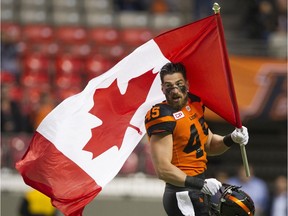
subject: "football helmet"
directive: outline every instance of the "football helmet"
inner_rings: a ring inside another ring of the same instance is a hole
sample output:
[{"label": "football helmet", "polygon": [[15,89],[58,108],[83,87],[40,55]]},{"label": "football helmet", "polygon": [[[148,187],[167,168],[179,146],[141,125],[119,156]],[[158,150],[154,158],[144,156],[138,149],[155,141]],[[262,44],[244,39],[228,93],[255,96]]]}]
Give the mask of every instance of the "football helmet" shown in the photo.
[{"label": "football helmet", "polygon": [[219,203],[212,203],[211,206],[211,214],[215,216],[254,216],[255,212],[255,208],[254,203],[250,196],[246,193],[243,191],[239,189],[242,187],[227,184],[223,184],[221,189],[219,190],[220,194]]}]

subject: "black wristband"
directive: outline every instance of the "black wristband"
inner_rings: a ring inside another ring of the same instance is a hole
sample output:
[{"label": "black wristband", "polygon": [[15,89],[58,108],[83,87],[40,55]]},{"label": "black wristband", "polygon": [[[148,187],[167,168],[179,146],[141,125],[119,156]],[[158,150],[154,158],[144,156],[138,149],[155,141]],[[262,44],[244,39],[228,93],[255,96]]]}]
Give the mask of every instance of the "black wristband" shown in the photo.
[{"label": "black wristband", "polygon": [[236,144],[232,139],[231,134],[224,136],[223,141],[223,142],[227,147],[231,147],[232,145]]},{"label": "black wristband", "polygon": [[201,190],[204,184],[204,180],[203,179],[191,176],[186,176],[185,183],[185,187],[188,187]]}]

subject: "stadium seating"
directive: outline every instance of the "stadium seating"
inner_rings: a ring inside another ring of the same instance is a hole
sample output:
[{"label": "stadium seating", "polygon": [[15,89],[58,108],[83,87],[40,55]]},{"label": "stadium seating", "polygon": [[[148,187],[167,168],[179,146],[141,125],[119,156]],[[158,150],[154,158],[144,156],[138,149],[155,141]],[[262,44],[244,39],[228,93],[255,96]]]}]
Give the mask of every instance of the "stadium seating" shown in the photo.
[{"label": "stadium seating", "polygon": [[124,45],[138,47],[138,46],[143,44],[149,40],[153,38],[153,34],[150,29],[146,28],[125,28],[120,31],[121,36],[121,40]]},{"label": "stadium seating", "polygon": [[6,4],[8,5],[2,4],[3,1],[1,1],[1,20],[3,22],[16,22],[18,20],[18,16],[15,11],[14,9],[14,5],[12,4]]},{"label": "stadium seating", "polygon": [[31,25],[26,25],[22,27],[22,32],[23,40],[27,40],[31,42],[30,43],[37,41],[38,42],[45,41],[50,42],[54,40],[54,30],[52,26],[45,24],[29,24]]},{"label": "stadium seating", "polygon": [[88,34],[86,28],[85,28],[78,26],[63,26],[61,27],[57,27],[55,30],[55,40],[57,44],[57,49],[58,55],[65,55],[67,54],[80,57],[85,57],[90,54],[90,50],[91,50],[89,42]]},{"label": "stadium seating", "polygon": [[90,28],[87,30],[89,41],[97,46],[98,45],[115,45],[119,43],[120,43],[120,35],[119,31],[115,28],[109,27],[98,27],[96,28]]},{"label": "stadium seating", "polygon": [[79,26],[83,25],[83,17],[82,13],[79,13],[77,9],[69,9],[64,10],[56,7],[51,15],[51,21],[54,25],[59,27],[62,26]]},{"label": "stadium seating", "polygon": [[13,6],[15,4],[15,0],[2,0],[1,2],[1,6]]},{"label": "stadium seating", "polygon": [[0,80],[2,84],[14,84],[16,80],[16,79],[15,75],[7,71],[3,71],[3,69],[0,74]]},{"label": "stadium seating", "polygon": [[22,26],[21,31],[22,38],[18,45],[19,49],[19,53],[24,56],[25,55],[29,55],[35,53],[36,53],[49,56],[54,56],[58,49],[58,47],[55,41],[54,34],[54,29],[52,26],[45,24],[33,24],[29,25],[26,25]]},{"label": "stadium seating", "polygon": [[19,19],[22,25],[23,24],[42,24],[49,23],[50,21],[50,14],[48,13],[46,8],[39,8],[27,7],[23,7],[19,12]]},{"label": "stadium seating", "polygon": [[100,75],[105,72],[113,66],[113,62],[107,58],[104,57],[98,54],[99,55],[92,55],[87,58],[85,64],[85,71],[88,75],[88,80],[89,80]]},{"label": "stadium seating", "polygon": [[115,64],[126,56],[131,52],[131,48],[127,47],[126,47],[122,44],[116,44],[118,45],[99,46],[95,46],[94,49],[97,52],[95,53],[99,53],[105,57],[106,57],[112,60],[111,61],[115,62]]},{"label": "stadium seating", "polygon": [[27,71],[42,71],[46,73],[48,73],[50,68],[50,64],[51,64],[50,60],[47,56],[42,54],[43,53],[32,52],[31,53],[27,53],[27,54],[23,56],[22,61],[22,67],[23,73],[27,73]]},{"label": "stadium seating", "polygon": [[55,85],[54,92],[53,92],[56,98],[57,102],[61,102],[68,97],[76,94],[82,91],[84,87],[83,86],[83,81],[80,75],[78,74],[57,74],[54,83]]},{"label": "stadium seating", "polygon": [[149,19],[146,12],[132,11],[124,11],[120,13],[119,13],[116,20],[117,24],[119,27],[124,29],[127,28],[147,28],[148,25],[149,27]]},{"label": "stadium seating", "polygon": [[71,43],[78,43],[87,42],[87,33],[85,28],[78,26],[60,26],[62,27],[57,27],[55,30],[55,39],[60,42]]},{"label": "stadium seating", "polygon": [[[1,138],[2,143],[1,148],[1,167],[15,167],[16,162],[17,162],[22,158],[28,147],[31,137],[31,135],[23,134],[17,134],[19,135],[12,136],[2,135]],[[9,152],[9,155],[5,154],[5,152]]]},{"label": "stadium seating", "polygon": [[90,11],[94,11],[94,13],[97,12],[102,11],[113,12],[113,5],[111,0],[96,0],[98,1],[92,0],[83,0],[83,2],[85,10]]},{"label": "stadium seating", "polygon": [[21,1],[20,3],[22,7],[38,8],[47,8],[48,6],[48,2],[44,0],[23,0],[25,1]]},{"label": "stadium seating", "polygon": [[29,71],[22,75],[21,80],[21,84],[25,87],[31,87],[41,89],[49,89],[50,87],[50,79],[48,74],[42,73],[42,71]]},{"label": "stadium seating", "polygon": [[76,56],[70,55],[71,54],[67,54],[65,55],[58,55],[55,60],[55,74],[81,74],[83,71],[83,66],[84,68],[83,62],[81,59]]},{"label": "stadium seating", "polygon": [[4,32],[7,36],[8,37],[14,41],[15,43],[19,42],[21,37],[22,37],[22,31],[20,25],[12,22],[1,22],[1,32]]},{"label": "stadium seating", "polygon": [[18,43],[18,50],[20,55],[22,56],[29,55],[35,53],[41,54],[46,56],[49,57],[53,57],[58,53],[59,49],[59,45],[53,41],[34,41],[33,43],[30,41],[22,41]]},{"label": "stadium seating", "polygon": [[175,28],[179,26],[181,26],[182,22],[183,24],[185,19],[184,19],[183,15],[176,13],[167,13],[163,14],[153,14],[151,17],[151,28],[154,29],[158,30],[161,29],[170,29]]},{"label": "stadium seating", "polygon": [[63,11],[72,9],[77,10],[80,6],[80,2],[76,0],[51,0],[53,7],[54,8],[58,8],[63,10],[65,10]]},{"label": "stadium seating", "polygon": [[89,10],[82,16],[84,16],[83,18],[85,21],[85,25],[86,23],[87,27],[95,28],[100,27],[105,27],[110,26],[114,27],[116,22],[115,19],[116,19],[114,15],[112,13],[104,11],[97,11],[97,12],[90,10]]}]

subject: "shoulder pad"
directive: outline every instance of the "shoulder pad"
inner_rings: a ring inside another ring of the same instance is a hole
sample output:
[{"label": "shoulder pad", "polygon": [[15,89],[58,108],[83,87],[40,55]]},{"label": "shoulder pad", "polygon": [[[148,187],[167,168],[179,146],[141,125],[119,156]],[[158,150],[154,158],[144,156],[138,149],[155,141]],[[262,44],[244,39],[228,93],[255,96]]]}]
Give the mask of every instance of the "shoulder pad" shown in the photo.
[{"label": "shoulder pad", "polygon": [[159,103],[161,104],[157,104],[154,106],[152,107],[159,107],[160,113],[159,117],[169,116],[173,116],[173,114],[175,111],[172,107],[167,104],[163,103]]}]

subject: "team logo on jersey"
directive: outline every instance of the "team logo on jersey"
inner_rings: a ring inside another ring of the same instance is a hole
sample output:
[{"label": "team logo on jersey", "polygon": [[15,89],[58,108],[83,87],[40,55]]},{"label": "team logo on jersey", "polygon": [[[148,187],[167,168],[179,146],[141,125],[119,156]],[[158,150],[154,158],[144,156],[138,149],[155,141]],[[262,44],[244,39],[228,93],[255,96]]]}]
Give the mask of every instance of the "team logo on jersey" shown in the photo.
[{"label": "team logo on jersey", "polygon": [[190,105],[189,107],[187,104],[186,109],[187,111],[191,111]]},{"label": "team logo on jersey", "polygon": [[180,112],[173,113],[173,115],[175,119],[176,120],[180,119],[184,117],[184,113],[182,111],[178,111]]}]

